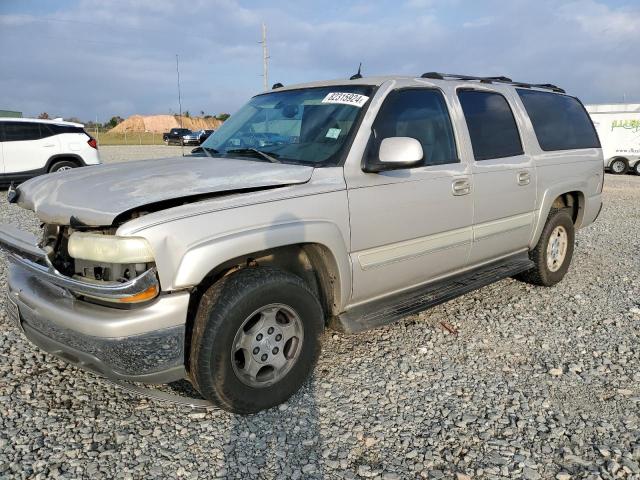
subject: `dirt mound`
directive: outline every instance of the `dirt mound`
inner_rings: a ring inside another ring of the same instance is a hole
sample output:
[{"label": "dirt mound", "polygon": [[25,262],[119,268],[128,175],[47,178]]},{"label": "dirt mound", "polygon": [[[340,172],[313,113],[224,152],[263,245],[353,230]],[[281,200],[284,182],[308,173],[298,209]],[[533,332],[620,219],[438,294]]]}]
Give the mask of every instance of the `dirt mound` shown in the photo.
[{"label": "dirt mound", "polygon": [[[162,133],[167,132],[172,128],[180,127],[179,118],[173,115],[151,115],[147,116],[137,115],[133,115],[109,131],[115,133],[147,132]],[[191,130],[208,129],[217,129],[223,122],[214,118],[192,117],[182,117],[182,126]]]}]

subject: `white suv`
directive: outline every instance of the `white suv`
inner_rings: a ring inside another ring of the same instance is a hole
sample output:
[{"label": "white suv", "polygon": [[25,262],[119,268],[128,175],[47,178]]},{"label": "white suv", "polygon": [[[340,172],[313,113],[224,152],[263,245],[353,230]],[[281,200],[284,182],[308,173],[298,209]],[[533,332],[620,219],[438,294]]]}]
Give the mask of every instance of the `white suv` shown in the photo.
[{"label": "white suv", "polygon": [[19,183],[33,177],[46,173],[57,172],[81,166],[100,164],[97,142],[84,129],[82,124],[75,123],[59,120],[43,120],[23,118],[0,118],[0,185],[8,185],[14,182]]}]

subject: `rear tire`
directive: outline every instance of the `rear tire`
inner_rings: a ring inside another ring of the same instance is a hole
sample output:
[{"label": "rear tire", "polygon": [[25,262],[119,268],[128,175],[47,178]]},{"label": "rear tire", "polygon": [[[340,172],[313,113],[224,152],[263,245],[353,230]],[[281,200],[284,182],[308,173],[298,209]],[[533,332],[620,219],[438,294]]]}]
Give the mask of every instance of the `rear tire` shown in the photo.
[{"label": "rear tire", "polygon": [[627,173],[628,169],[628,163],[626,159],[622,158],[618,158],[614,160],[613,160],[610,165],[610,169],[611,173],[621,175]]},{"label": "rear tire", "polygon": [[254,413],[277,405],[285,401],[298,390],[313,370],[320,353],[320,339],[324,326],[324,315],[318,299],[300,278],[275,268],[260,267],[242,269],[219,280],[203,294],[196,315],[193,329],[190,356],[190,379],[203,396],[227,411],[244,414]]},{"label": "rear tire", "polygon": [[539,240],[534,249],[529,252],[529,257],[534,263],[534,268],[518,276],[517,279],[536,285],[550,287],[561,281],[567,272],[573,255],[575,236],[574,224],[569,209],[552,209]]},{"label": "rear tire", "polygon": [[636,175],[640,175],[640,161],[639,161],[635,163],[634,169],[633,169]]},{"label": "rear tire", "polygon": [[62,160],[64,161],[58,161],[52,164],[50,168],[49,169],[49,173],[54,173],[74,169],[72,168],[77,168],[78,166],[75,162],[67,160]]}]

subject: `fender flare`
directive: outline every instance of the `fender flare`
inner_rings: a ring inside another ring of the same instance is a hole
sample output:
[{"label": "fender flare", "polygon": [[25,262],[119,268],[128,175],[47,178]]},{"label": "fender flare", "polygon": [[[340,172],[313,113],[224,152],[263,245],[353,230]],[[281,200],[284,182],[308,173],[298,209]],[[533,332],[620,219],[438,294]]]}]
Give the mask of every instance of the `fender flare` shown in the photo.
[{"label": "fender flare", "polygon": [[341,307],[350,298],[352,276],[350,259],[344,239],[338,226],[331,222],[318,220],[304,221],[295,221],[258,227],[254,229],[231,233],[208,239],[192,246],[182,257],[177,267],[169,289],[191,288],[200,284],[209,273],[217,267],[240,256],[280,247],[299,244],[318,244],[326,248],[332,256],[338,273],[335,303]]},{"label": "fender flare", "polygon": [[535,212],[533,233],[529,245],[530,248],[534,248],[540,237],[550,211],[555,200],[562,195],[572,192],[577,192],[581,195],[583,199],[579,206],[578,215],[576,221],[576,228],[579,228],[584,210],[584,193],[589,188],[586,182],[573,182],[567,182],[555,184],[543,192],[540,204],[540,208]]}]

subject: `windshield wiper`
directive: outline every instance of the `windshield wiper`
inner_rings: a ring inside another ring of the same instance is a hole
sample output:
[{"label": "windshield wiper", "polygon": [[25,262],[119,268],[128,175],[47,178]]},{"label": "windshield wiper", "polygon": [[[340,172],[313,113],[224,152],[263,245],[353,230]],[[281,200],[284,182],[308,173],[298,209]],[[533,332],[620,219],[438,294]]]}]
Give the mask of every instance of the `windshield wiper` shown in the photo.
[{"label": "windshield wiper", "polygon": [[[259,150],[254,148],[241,148],[239,149],[235,149],[227,150],[226,153],[231,153],[246,154],[251,153],[259,156],[262,158],[267,160],[272,163],[282,163],[274,156],[270,155],[265,152]],[[277,154],[272,154],[275,155]]]}]

